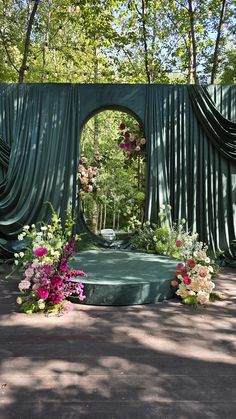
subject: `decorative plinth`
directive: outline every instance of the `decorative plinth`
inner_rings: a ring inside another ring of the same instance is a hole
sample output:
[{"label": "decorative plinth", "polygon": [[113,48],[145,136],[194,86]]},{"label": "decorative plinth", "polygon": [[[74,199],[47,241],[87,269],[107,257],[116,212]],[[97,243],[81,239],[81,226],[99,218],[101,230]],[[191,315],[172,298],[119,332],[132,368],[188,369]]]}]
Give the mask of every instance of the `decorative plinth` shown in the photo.
[{"label": "decorative plinth", "polygon": [[[174,278],[174,272],[176,269],[176,261],[168,257],[155,255],[117,250],[93,250],[81,252],[76,255],[75,259],[71,264],[73,268],[83,270],[88,273],[88,278],[81,278],[77,281],[83,281],[85,285],[86,300],[82,304],[97,305],[127,305],[151,303],[171,298],[175,295],[173,289],[170,285],[170,281]],[[76,297],[72,297],[70,301],[79,302]]]}]

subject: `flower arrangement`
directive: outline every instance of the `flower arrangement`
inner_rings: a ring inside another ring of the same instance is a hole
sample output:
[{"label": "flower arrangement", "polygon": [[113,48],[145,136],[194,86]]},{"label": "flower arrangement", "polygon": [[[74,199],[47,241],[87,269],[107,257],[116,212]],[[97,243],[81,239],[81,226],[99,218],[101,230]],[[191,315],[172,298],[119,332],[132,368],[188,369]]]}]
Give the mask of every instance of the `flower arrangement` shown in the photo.
[{"label": "flower arrangement", "polygon": [[84,286],[82,282],[73,282],[74,278],[87,276],[85,272],[69,268],[68,263],[74,253],[75,239],[75,235],[71,236],[72,226],[73,222],[70,211],[67,211],[67,219],[63,230],[61,222],[52,208],[52,220],[51,224],[41,226],[39,230],[36,229],[35,225],[23,227],[23,232],[18,236],[18,240],[25,240],[27,244],[24,252],[15,253],[15,266],[23,268],[23,277],[18,286],[22,294],[17,298],[17,302],[20,306],[20,311],[27,313],[41,312],[48,313],[54,312],[59,313],[63,313],[73,306],[67,299],[69,296],[76,294],[81,302],[86,298],[83,292]]},{"label": "flower arrangement", "polygon": [[136,125],[133,130],[128,128],[124,122],[122,122],[119,127],[121,132],[121,134],[119,138],[118,143],[119,148],[123,150],[127,156],[129,158],[133,158],[141,154],[141,152],[145,150],[146,140],[144,137],[143,131],[141,126],[140,125]]},{"label": "flower arrangement", "polygon": [[79,183],[80,191],[81,192],[89,193],[94,192],[97,190],[97,185],[99,173],[101,165],[102,157],[101,155],[96,155],[94,159],[90,162],[87,157],[83,156],[81,157],[78,168],[78,179]]},{"label": "flower arrangement", "polygon": [[208,249],[206,245],[196,240],[185,243],[180,240],[176,240],[176,247],[181,250],[183,262],[178,263],[176,272],[175,273],[177,280],[171,281],[171,285],[176,288],[177,288],[176,293],[181,298],[183,303],[197,306],[199,304],[203,305],[216,298],[221,298],[223,296],[213,291],[215,287],[212,277],[215,269],[213,261],[208,257],[207,252]]}]

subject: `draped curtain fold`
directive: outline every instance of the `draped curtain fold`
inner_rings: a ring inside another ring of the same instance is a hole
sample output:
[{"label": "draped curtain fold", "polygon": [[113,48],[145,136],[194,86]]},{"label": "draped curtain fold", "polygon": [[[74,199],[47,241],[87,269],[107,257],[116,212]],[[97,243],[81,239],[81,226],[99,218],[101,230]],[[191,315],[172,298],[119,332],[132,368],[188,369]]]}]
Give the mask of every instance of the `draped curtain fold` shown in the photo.
[{"label": "draped curtain fold", "polygon": [[1,236],[9,239],[16,236],[21,230],[24,224],[29,224],[38,220],[45,220],[49,215],[49,207],[44,203],[49,202],[61,213],[61,217],[64,218],[66,208],[70,201],[75,207],[75,181],[78,153],[78,143],[80,104],[79,86],[69,85],[9,85],[0,89],[0,96],[4,94],[4,100],[7,105],[1,108],[1,128],[3,132],[10,126],[9,134],[14,138],[11,149],[11,156],[7,173],[7,180],[2,187],[0,197],[0,228]]},{"label": "draped curtain fold", "polygon": [[190,85],[188,89],[194,110],[199,122],[203,128],[207,135],[209,139],[218,150],[220,151],[221,155],[230,160],[236,161],[236,122],[231,121],[223,116],[217,109],[208,92],[206,87],[200,86]]},{"label": "draped curtain fold", "polygon": [[[171,204],[173,219],[178,220],[185,218],[188,222],[188,227],[192,230],[199,233],[201,239],[209,244],[213,250],[228,249],[232,240],[235,236],[236,223],[236,165],[232,158],[228,158],[229,147],[227,142],[233,133],[235,123],[229,121],[224,126],[220,125],[227,120],[214,111],[214,118],[218,118],[218,132],[226,131],[227,135],[221,137],[221,150],[214,142],[210,141],[206,122],[200,124],[188,94],[189,88],[180,85],[178,86],[161,86],[157,89],[153,88],[148,89],[146,105],[146,126],[148,142],[148,152],[149,158],[148,162],[147,211],[146,216],[148,220],[156,222],[159,204],[167,203]],[[227,157],[222,150],[223,144],[227,150]],[[204,110],[205,119],[210,109]],[[198,89],[199,96],[202,89]],[[208,102],[212,100],[208,97]]]}]

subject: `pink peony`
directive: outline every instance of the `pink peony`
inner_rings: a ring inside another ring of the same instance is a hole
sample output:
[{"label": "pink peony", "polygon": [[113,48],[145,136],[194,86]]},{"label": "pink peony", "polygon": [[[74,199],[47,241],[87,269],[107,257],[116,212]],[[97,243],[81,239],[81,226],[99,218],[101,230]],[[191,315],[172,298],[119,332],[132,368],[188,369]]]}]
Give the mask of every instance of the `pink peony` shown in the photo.
[{"label": "pink peony", "polygon": [[49,294],[49,293],[48,289],[44,288],[40,288],[38,289],[37,290],[37,295],[39,299],[47,300],[46,299],[48,298]]},{"label": "pink peony", "polygon": [[183,281],[186,285],[189,285],[191,282],[191,278],[187,277],[185,277],[184,276]]},{"label": "pink peony", "polygon": [[45,256],[48,252],[48,251],[45,247],[42,247],[38,248],[34,250],[34,255],[37,257],[41,257]]},{"label": "pink peony", "polygon": [[177,240],[176,243],[176,247],[182,247],[183,246],[183,242],[181,240]]},{"label": "pink peony", "polygon": [[121,129],[119,130],[124,130],[126,127],[124,123],[121,123],[119,127]]},{"label": "pink peony", "polygon": [[190,268],[194,268],[196,266],[196,262],[192,259],[189,259],[187,262],[187,266]]}]

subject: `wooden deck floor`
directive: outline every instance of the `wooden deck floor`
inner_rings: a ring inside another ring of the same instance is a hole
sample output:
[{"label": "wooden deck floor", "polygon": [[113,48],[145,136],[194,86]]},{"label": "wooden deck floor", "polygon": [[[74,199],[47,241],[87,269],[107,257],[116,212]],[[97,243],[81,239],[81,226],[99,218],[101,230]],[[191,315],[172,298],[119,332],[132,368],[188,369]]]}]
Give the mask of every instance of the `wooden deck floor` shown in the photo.
[{"label": "wooden deck floor", "polygon": [[206,308],[194,309],[181,305],[176,299],[149,305],[118,307],[75,306],[75,310],[62,317],[46,317],[42,315],[27,315],[18,313],[15,299],[17,294],[16,277],[6,281],[1,273],[0,290],[0,319],[1,331],[0,336],[1,388],[0,419],[7,419],[120,419],[148,419],[152,418],[169,419],[236,419],[236,269],[225,269],[216,281],[218,290],[224,291],[227,298],[223,301],[212,303]]}]

